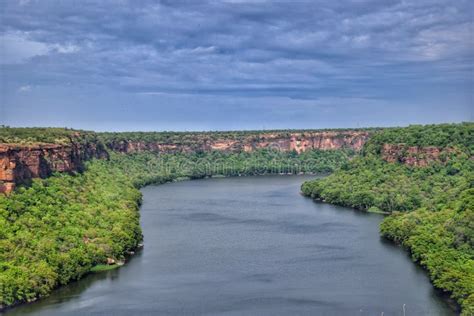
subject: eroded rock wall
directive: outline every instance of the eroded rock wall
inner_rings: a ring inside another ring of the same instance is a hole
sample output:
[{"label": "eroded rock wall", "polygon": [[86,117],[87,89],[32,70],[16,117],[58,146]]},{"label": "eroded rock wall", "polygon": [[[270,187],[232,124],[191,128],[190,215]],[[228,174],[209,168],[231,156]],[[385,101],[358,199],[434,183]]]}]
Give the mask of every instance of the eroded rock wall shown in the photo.
[{"label": "eroded rock wall", "polygon": [[[309,150],[332,150],[345,148],[360,151],[369,138],[371,133],[367,131],[357,130],[339,131],[274,132],[239,135],[235,136],[216,133],[186,134],[171,141],[128,140],[110,141],[104,144],[98,140],[86,141],[79,136],[71,138],[68,144],[46,144],[30,145],[0,144],[0,193],[9,193],[19,184],[27,184],[34,178],[46,178],[54,172],[73,172],[83,170],[85,160],[95,158],[107,158],[108,154],[105,148],[122,153],[131,153],[149,151],[159,153],[172,153],[181,152],[186,153],[202,151],[249,152],[259,149],[268,148],[283,151],[295,151],[299,153]],[[454,150],[449,148],[442,149],[435,147],[421,147],[407,146],[403,144],[383,144],[381,151],[381,156],[386,162],[401,163],[411,166],[423,167],[435,162],[445,161]]]},{"label": "eroded rock wall", "polygon": [[271,148],[283,151],[290,151],[294,150],[299,153],[313,149],[325,150],[347,148],[359,151],[365,143],[369,136],[369,132],[363,131],[323,131],[319,132],[277,133],[261,133],[254,135],[250,135],[243,137],[229,137],[217,138],[206,135],[197,136],[192,142],[181,143],[149,141],[151,142],[126,140],[110,142],[106,145],[112,150],[125,153],[129,153],[145,151],[150,151],[166,153],[183,152],[208,151],[216,150],[228,152],[251,151],[263,148]]},{"label": "eroded rock wall", "polygon": [[114,151],[125,153],[149,151],[160,153],[211,151],[215,150],[229,152],[252,151],[263,148],[270,148],[282,151],[295,151],[299,153],[313,149],[325,150],[346,148],[359,151],[370,136],[368,131],[315,131],[313,132],[273,132],[242,135],[234,137],[228,135],[224,136],[218,133],[185,134],[174,141],[155,141],[135,140],[111,141],[103,145],[99,140],[86,141],[79,136],[71,138],[69,144],[46,144],[30,145],[0,144],[0,193],[10,193],[18,184],[27,184],[34,178],[46,178],[54,172],[70,172],[81,171],[86,160],[93,158],[104,158],[108,156],[105,146]]},{"label": "eroded rock wall", "polygon": [[80,171],[83,169],[85,161],[92,158],[104,158],[108,157],[107,151],[105,150],[104,146],[95,142],[77,143],[71,140],[70,144],[61,145],[57,144],[50,144],[32,145],[28,146],[11,144],[0,144],[0,193],[9,193],[19,184],[26,184],[30,182],[32,178],[46,178],[54,172],[69,172]]},{"label": "eroded rock wall", "polygon": [[393,163],[398,162],[406,165],[420,167],[424,167],[436,162],[445,162],[449,159],[449,155],[457,151],[453,148],[439,148],[431,146],[424,147],[412,146],[407,146],[403,144],[384,144],[381,151],[381,156],[385,161]]}]

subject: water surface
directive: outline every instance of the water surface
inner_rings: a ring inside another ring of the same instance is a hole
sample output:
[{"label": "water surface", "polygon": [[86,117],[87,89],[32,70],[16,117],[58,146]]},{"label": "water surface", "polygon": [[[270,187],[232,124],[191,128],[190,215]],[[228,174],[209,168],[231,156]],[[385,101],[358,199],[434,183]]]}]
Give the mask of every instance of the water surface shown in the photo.
[{"label": "water surface", "polygon": [[213,179],[182,182],[143,188],[144,201],[141,211],[141,222],[145,238],[145,248],[120,269],[92,275],[60,289],[42,301],[12,309],[7,315],[185,315],[196,314],[221,315],[372,315],[403,315],[403,304],[407,315],[453,315],[445,302],[436,295],[424,271],[414,265],[403,250],[379,239],[378,225],[382,219],[381,215],[360,213],[350,209],[314,202],[299,195],[299,186],[307,177],[289,177],[257,177]]}]

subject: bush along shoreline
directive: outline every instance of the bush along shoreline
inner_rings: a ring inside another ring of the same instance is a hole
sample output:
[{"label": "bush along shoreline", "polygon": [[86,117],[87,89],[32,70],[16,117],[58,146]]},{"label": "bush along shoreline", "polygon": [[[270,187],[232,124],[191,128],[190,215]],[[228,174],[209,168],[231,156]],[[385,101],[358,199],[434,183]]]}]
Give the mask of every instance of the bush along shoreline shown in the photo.
[{"label": "bush along shoreline", "polygon": [[[305,182],[301,188],[303,194],[313,199],[366,211],[383,212],[389,214],[380,225],[381,236],[403,246],[410,252],[412,259],[426,269],[434,286],[447,294],[459,304],[463,315],[474,315],[474,150],[474,124],[467,124],[455,125],[435,125],[422,127],[418,126],[382,131],[374,135],[363,148],[363,154],[344,165],[337,171],[325,178]],[[383,145],[395,143],[402,152],[389,154],[397,156],[396,162],[384,155]],[[430,152],[441,153],[439,157],[427,155],[423,148],[429,148]]]}]

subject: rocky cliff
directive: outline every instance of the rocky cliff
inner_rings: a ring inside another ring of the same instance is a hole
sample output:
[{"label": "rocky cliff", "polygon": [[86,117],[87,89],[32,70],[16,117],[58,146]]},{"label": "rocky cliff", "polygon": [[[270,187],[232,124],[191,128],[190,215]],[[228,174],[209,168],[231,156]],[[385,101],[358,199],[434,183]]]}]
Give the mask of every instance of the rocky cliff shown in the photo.
[{"label": "rocky cliff", "polygon": [[216,150],[228,152],[251,151],[263,148],[270,148],[282,151],[290,151],[294,150],[299,153],[313,149],[323,150],[347,148],[359,151],[367,140],[369,136],[369,132],[365,131],[316,131],[312,132],[274,132],[242,135],[236,136],[225,134],[219,137],[219,133],[213,134],[210,133],[195,135],[193,139],[185,141],[181,140],[160,140],[156,141],[132,140],[123,139],[119,140],[111,140],[106,142],[108,147],[112,150],[125,153],[129,153],[145,151],[151,151],[163,153],[184,152],[209,151]]},{"label": "rocky cliff", "polygon": [[54,172],[67,172],[80,171],[83,169],[85,161],[92,158],[104,158],[108,157],[107,152],[102,144],[97,142],[80,142],[71,138],[69,144],[42,144],[30,145],[0,144],[0,193],[8,193],[12,191],[17,184],[28,184],[32,178],[44,178],[50,175]]},{"label": "rocky cliff", "polygon": [[[359,152],[368,140],[372,132],[365,130],[340,130],[318,131],[309,131],[238,132],[194,133],[118,133],[108,137],[97,138],[97,134],[89,133],[71,133],[66,142],[51,144],[36,144],[24,145],[5,143],[0,143],[0,193],[10,193],[17,184],[28,184],[32,178],[46,178],[54,172],[68,172],[81,171],[86,160],[93,158],[108,158],[107,148],[116,152],[129,153],[148,151],[159,153],[165,153],[211,151],[237,152],[241,151],[250,152],[258,149],[269,148],[281,151],[295,151],[299,153],[309,150],[319,150],[352,149]],[[445,161],[454,150],[447,148],[407,146],[403,144],[383,144],[380,152],[382,159],[388,162],[397,162],[412,166],[426,166],[433,162]]]},{"label": "rocky cliff", "polygon": [[404,144],[383,144],[381,152],[381,156],[385,161],[394,163],[396,162],[411,166],[424,167],[435,162],[445,162],[449,159],[449,155],[457,151],[453,148],[440,148],[432,146],[421,147],[417,146],[407,146]]},{"label": "rocky cliff", "polygon": [[[359,151],[370,136],[368,131],[307,131],[303,132],[238,132],[234,134],[230,132],[217,133],[170,133],[169,137],[164,133],[141,133],[133,139],[126,139],[120,132],[118,138],[104,138],[100,140],[89,134],[71,133],[68,141],[54,144],[38,144],[24,145],[5,143],[0,143],[0,193],[10,193],[18,184],[28,184],[32,178],[46,178],[54,172],[68,172],[81,171],[86,160],[93,158],[103,158],[108,156],[105,146],[110,150],[125,153],[148,151],[163,153],[210,151],[216,150],[228,152],[251,151],[263,148],[270,148],[282,151],[295,151],[299,153],[312,149],[326,150],[347,148]],[[150,135],[154,135],[155,139],[150,139]]]}]

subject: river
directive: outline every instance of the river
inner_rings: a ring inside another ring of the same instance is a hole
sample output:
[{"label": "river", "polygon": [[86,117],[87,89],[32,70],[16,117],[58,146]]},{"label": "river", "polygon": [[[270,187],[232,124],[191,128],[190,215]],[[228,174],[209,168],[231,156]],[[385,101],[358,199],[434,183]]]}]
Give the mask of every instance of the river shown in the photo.
[{"label": "river", "polygon": [[414,264],[404,250],[382,240],[379,236],[378,227],[383,215],[358,212],[351,209],[315,202],[299,195],[299,186],[309,177],[291,176],[270,176],[262,177],[222,178],[180,182],[142,188],[144,197],[141,209],[141,224],[143,228],[145,247],[119,269],[90,275],[79,281],[58,289],[49,297],[32,304],[23,305],[10,310],[7,315],[195,315],[382,315],[417,315],[453,315],[454,313],[436,293],[425,272]]}]

